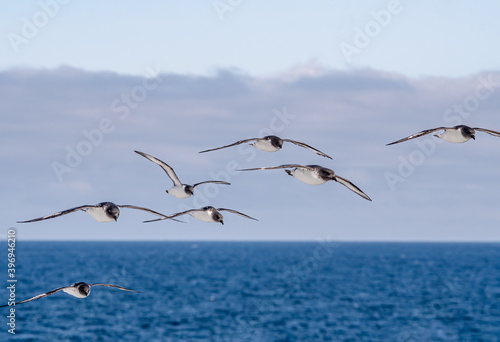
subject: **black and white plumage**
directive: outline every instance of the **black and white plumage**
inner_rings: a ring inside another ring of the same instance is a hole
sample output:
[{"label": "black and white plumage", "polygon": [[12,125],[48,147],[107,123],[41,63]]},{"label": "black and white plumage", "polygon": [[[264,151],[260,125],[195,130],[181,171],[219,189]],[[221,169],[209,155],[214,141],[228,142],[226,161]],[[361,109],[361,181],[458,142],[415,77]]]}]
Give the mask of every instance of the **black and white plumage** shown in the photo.
[{"label": "black and white plumage", "polygon": [[238,145],[249,142],[254,141],[251,145],[261,150],[268,152],[275,152],[281,149],[284,142],[289,142],[294,144],[308,149],[314,152],[319,155],[327,158],[332,159],[330,156],[316,149],[311,146],[301,142],[289,139],[283,139],[273,135],[269,135],[262,138],[253,138],[241,140],[231,144],[198,152],[203,153],[217,150]]},{"label": "black and white plumage", "polygon": [[191,196],[194,192],[194,188],[200,185],[209,183],[230,185],[230,183],[222,181],[206,181],[194,184],[194,185],[183,184],[179,179],[172,167],[155,157],[145,153],[139,151],[135,151],[135,152],[153,162],[160,166],[167,174],[172,181],[174,186],[168,190],[165,191],[174,197],[181,198],[186,198]]},{"label": "black and white plumage", "polygon": [[439,131],[444,130],[444,132],[440,134],[433,135],[448,142],[457,143],[465,143],[471,139],[475,140],[475,132],[478,131],[487,133],[494,136],[500,137],[500,132],[495,131],[481,128],[472,128],[468,126],[464,125],[460,125],[452,127],[439,127],[437,128],[424,130],[418,133],[413,134],[405,138],[390,143],[386,146],[399,143],[416,138]]},{"label": "black and white plumage", "polygon": [[258,221],[254,218],[242,213],[235,210],[223,208],[215,208],[211,206],[206,206],[199,209],[192,209],[181,212],[168,216],[164,216],[160,218],[143,222],[151,222],[158,221],[166,219],[171,219],[183,215],[188,214],[197,219],[206,222],[214,222],[223,224],[223,216],[219,211],[227,211],[241,216],[250,219]]},{"label": "black and white plumage", "polygon": [[[79,282],[69,286],[61,287],[48,292],[40,294],[31,298],[15,303],[17,305],[25,303],[46,297],[58,292],[62,291],[71,295],[77,298],[85,298],[89,296],[91,289],[91,287],[96,286],[100,286],[117,288],[121,290],[126,291],[137,293],[141,293],[140,292],[115,285],[111,284],[95,283],[97,284],[88,284],[84,282]],[[5,307],[11,305],[1,305],[0,307]]]},{"label": "black and white plumage", "polygon": [[323,184],[328,181],[335,181],[341,184],[367,200],[371,201],[371,199],[359,188],[348,180],[335,174],[333,170],[317,165],[286,164],[281,166],[243,169],[238,171],[270,170],[273,169],[294,169],[292,170],[285,170],[288,174],[309,185],[318,185]]},{"label": "black and white plumage", "polygon": [[80,210],[86,212],[90,215],[96,220],[100,222],[110,222],[115,221],[118,219],[120,212],[120,208],[128,208],[140,210],[152,213],[158,216],[166,216],[162,214],[147,208],[130,205],[117,205],[111,202],[103,202],[93,205],[83,205],[38,218],[25,221],[18,221],[18,223],[27,223],[45,220],[54,218],[71,213],[75,212]]}]

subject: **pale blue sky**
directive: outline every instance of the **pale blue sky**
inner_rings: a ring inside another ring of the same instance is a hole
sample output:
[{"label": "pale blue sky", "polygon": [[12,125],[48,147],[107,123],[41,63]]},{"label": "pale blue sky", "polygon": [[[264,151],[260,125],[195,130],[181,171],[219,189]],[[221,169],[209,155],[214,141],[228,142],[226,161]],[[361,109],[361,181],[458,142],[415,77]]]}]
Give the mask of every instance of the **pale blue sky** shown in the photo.
[{"label": "pale blue sky", "polygon": [[[288,68],[314,61],[328,68],[342,69],[371,68],[414,76],[430,75],[461,76],[473,74],[479,71],[498,69],[500,63],[498,42],[500,4],[496,1],[366,1],[361,2],[333,1],[238,1],[234,0],[204,1],[108,1],[100,3],[68,1],[53,10],[54,14],[44,17],[41,3],[54,4],[56,0],[12,2],[0,14],[1,51],[0,69],[5,70],[14,66],[53,68],[64,64],[92,71],[114,71],[126,74],[142,74],[145,65],[161,64],[166,72],[204,74],[213,73],[216,68],[237,68],[256,76],[272,75]],[[352,57],[348,64],[339,47],[344,43],[353,45],[358,30],[365,32],[371,28],[374,33],[367,46]],[[22,36],[25,20],[42,27],[26,42],[11,44],[12,34]],[[380,13],[392,8],[398,9],[377,31],[373,13]],[[217,12],[215,4],[235,4],[232,11]]]},{"label": "pale blue sky", "polygon": [[[460,124],[500,130],[500,54],[498,41],[500,4],[487,0],[480,5],[469,1],[374,1],[359,3],[332,1],[242,1],[221,18],[213,4],[218,2],[138,1],[109,1],[98,5],[73,1],[61,5],[51,17],[41,4],[55,4],[48,1],[13,2],[0,15],[0,119],[2,174],[0,188],[6,199],[4,225],[18,227],[19,238],[50,240],[115,239],[142,240],[314,240],[467,241],[500,241],[498,200],[500,159],[500,138],[478,133],[477,140],[461,144],[442,143],[432,138],[386,147],[387,143],[427,128]],[[305,185],[280,170],[229,175],[232,186],[198,191],[191,199],[179,200],[164,193],[172,184],[160,168],[132,152],[142,150],[170,163],[185,183],[194,183],[222,175],[231,162],[246,168],[294,163],[324,165],[356,184],[374,200],[370,203],[334,181],[317,187]],[[123,210],[117,223],[99,223],[83,212],[52,220],[22,225],[14,223],[84,204],[92,204],[104,201],[145,206],[166,214],[207,204],[232,208],[260,219],[256,222],[226,213],[224,226],[192,220],[187,224],[168,222],[142,224],[150,215]],[[237,148],[199,155],[197,151],[268,133],[308,143],[333,156],[333,161],[291,144],[278,153],[239,153]],[[65,164],[69,151],[89,143],[88,133],[97,130],[104,119],[113,126],[82,160],[59,178],[53,168],[54,162]],[[294,117],[283,125],[275,124],[285,110]],[[26,27],[39,20],[44,26],[31,33]],[[346,57],[340,47],[351,46],[358,50]],[[137,100],[126,106],[124,96]]]}]

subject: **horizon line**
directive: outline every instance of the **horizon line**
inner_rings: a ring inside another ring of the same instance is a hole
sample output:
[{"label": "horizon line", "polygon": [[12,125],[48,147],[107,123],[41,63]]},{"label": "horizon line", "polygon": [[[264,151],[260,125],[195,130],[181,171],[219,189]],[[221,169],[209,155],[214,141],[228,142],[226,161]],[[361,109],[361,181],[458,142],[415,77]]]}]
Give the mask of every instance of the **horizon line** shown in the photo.
[{"label": "horizon line", "polygon": [[[439,243],[448,244],[500,244],[500,240],[495,240],[491,241],[485,240],[412,240],[331,240],[327,241],[309,240],[186,240],[179,239],[177,240],[103,240],[87,240],[83,239],[79,240],[63,239],[59,240],[41,240],[33,239],[21,240],[17,239],[16,243],[31,242],[54,242],[58,243],[63,242],[130,242],[138,243],[151,242],[176,242],[199,243],[214,242],[221,243],[316,243],[320,242],[335,243],[414,243],[419,244],[430,243],[441,244]],[[7,242],[7,239],[0,239],[0,242]]]}]

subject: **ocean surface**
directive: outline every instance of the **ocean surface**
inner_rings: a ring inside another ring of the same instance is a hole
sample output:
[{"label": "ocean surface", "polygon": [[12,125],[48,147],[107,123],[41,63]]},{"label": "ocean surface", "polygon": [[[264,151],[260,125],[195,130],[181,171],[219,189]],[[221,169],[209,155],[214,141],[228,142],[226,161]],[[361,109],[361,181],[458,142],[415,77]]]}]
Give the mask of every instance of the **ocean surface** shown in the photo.
[{"label": "ocean surface", "polygon": [[[143,293],[132,293],[105,287],[93,287],[89,298],[79,299],[62,292],[16,307],[16,335],[9,335],[7,323],[8,308],[3,308],[0,341],[16,340],[21,341],[399,341],[500,341],[500,244],[356,243],[314,242],[303,243],[252,242],[16,242],[16,300],[23,300],[59,287],[82,281],[89,283],[111,283],[134,289]],[[3,241],[4,284],[0,300],[7,303],[7,243]]]}]

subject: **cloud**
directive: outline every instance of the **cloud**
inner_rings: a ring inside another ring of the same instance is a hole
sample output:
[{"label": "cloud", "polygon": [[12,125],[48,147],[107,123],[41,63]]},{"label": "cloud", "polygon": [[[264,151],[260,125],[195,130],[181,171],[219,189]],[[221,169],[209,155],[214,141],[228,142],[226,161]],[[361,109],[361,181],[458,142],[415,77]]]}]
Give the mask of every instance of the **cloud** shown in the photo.
[{"label": "cloud", "polygon": [[[493,207],[490,196],[481,192],[499,191],[494,172],[481,172],[481,177],[476,179],[477,168],[488,170],[500,167],[497,138],[482,133],[476,141],[463,144],[436,144],[432,153],[426,153],[414,142],[388,147],[386,143],[427,128],[452,125],[458,122],[500,130],[500,118],[497,114],[500,103],[500,87],[493,84],[487,96],[474,102],[478,87],[487,80],[500,81],[500,72],[489,72],[462,78],[413,78],[372,70],[336,71],[314,66],[293,69],[270,77],[256,77],[233,70],[220,70],[211,76],[160,73],[158,86],[141,93],[145,77],[124,75],[108,72],[90,72],[69,67],[53,69],[16,69],[0,72],[0,98],[3,176],[0,185],[2,192],[11,195],[7,209],[9,224],[17,220],[52,212],[83,203],[95,203],[107,200],[146,206],[162,211],[176,212],[180,203],[163,192],[171,183],[160,168],[136,156],[133,149],[142,150],[170,163],[186,182],[194,183],[208,179],[225,171],[228,164],[234,162],[241,166],[267,166],[288,163],[314,163],[329,167],[355,183],[374,199],[372,204],[360,203],[358,198],[338,184],[328,184],[321,187],[303,187],[283,172],[231,175],[232,186],[221,190],[216,198],[207,198],[221,206],[248,205],[256,217],[261,209],[266,228],[284,224],[291,226],[289,239],[313,239],[335,232],[324,213],[334,211],[335,225],[343,225],[341,239],[404,239],[406,230],[427,225],[434,219],[441,222],[439,211],[444,214],[482,212],[491,221],[499,217],[488,213]],[[295,145],[287,145],[279,153],[265,153],[245,145],[201,155],[197,151],[268,133],[309,143],[335,157],[331,162]],[[280,239],[272,229],[256,230],[250,223],[234,220],[241,225],[240,239]],[[457,220],[457,236],[440,235],[439,229],[429,226],[418,236],[436,239],[475,237]],[[402,162],[406,160],[413,169],[392,192],[384,176],[387,171],[397,175]],[[66,166],[70,152],[78,153],[81,160],[64,173],[60,184],[53,168],[54,161]],[[154,229],[139,236],[134,228],[140,223],[123,220],[119,227],[128,227],[123,237],[153,239]],[[133,98],[135,90],[142,100],[127,106],[127,112],[114,110],[113,104],[127,96]],[[293,211],[310,221],[311,230],[303,231],[296,217],[290,220],[281,213]],[[78,233],[64,229],[64,222],[53,220],[63,237],[79,239]],[[461,191],[473,193],[474,203],[454,200]],[[419,211],[430,214],[419,218],[412,210],[416,199],[421,200]],[[402,231],[387,225],[405,223],[405,214],[413,218]],[[432,189],[438,189],[440,210],[436,212],[432,197]],[[478,239],[500,239],[485,230]],[[283,201],[280,197],[284,189],[295,197]],[[101,239],[112,239],[117,230],[110,229]],[[86,225],[96,229],[103,227],[87,219]],[[367,221],[373,226],[373,232],[362,227]],[[418,153],[424,156],[422,162],[415,159]],[[210,236],[209,232],[192,239]],[[104,119],[109,129],[102,129]],[[435,174],[446,175],[437,180]],[[245,207],[233,208],[245,212]]]},{"label": "cloud", "polygon": [[353,72],[330,72],[315,76],[307,76],[299,78],[291,85],[306,91],[345,92],[367,92],[374,91],[378,92],[391,91],[411,91],[412,88],[407,79],[401,77],[391,77],[383,73],[379,73],[368,70]]}]

